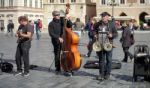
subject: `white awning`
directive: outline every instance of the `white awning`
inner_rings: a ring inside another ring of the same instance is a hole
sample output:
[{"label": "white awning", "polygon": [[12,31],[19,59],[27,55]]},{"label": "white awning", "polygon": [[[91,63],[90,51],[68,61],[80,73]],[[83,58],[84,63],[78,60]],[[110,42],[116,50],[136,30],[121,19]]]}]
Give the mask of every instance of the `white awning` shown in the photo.
[{"label": "white awning", "polygon": [[150,20],[150,15],[146,15],[145,18],[146,20]]},{"label": "white awning", "polygon": [[[131,16],[115,16],[115,18],[114,16],[115,20],[130,20],[135,18]],[[93,17],[97,20],[100,20],[102,18],[100,17]],[[110,19],[111,21],[111,16]]]},{"label": "white awning", "polygon": [[135,18],[131,16],[115,16],[115,18],[114,16],[115,20],[130,20]]}]

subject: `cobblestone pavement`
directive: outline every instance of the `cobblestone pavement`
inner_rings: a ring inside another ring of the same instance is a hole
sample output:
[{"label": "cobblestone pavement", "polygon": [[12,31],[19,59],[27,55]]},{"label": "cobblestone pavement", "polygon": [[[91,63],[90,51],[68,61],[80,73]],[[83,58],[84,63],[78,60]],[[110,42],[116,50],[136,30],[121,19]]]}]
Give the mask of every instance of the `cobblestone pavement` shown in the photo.
[{"label": "cobblestone pavement", "polygon": [[[50,73],[48,70],[50,66],[53,61],[53,48],[51,44],[50,39],[48,34],[43,34],[41,39],[40,40],[36,40],[35,35],[32,42],[32,47],[30,51],[30,64],[35,65],[39,66],[38,67],[30,71],[30,76],[26,77],[18,76],[14,76],[13,73],[2,73],[0,76],[0,88],[149,88],[150,84],[149,82],[144,81],[142,77],[139,77],[138,82],[134,82],[132,81],[133,67],[133,62],[131,63],[122,63],[122,68],[120,69],[113,69],[112,72],[110,79],[102,82],[100,82],[97,80],[95,80],[95,78],[99,73],[98,74],[98,69],[87,69],[83,68],[83,66],[87,60],[92,60],[96,59],[96,55],[95,52],[92,52],[92,56],[90,58],[84,57],[82,57],[82,66],[79,70],[75,72],[74,76],[70,77],[67,77],[62,74],[58,75],[55,74],[54,69],[54,65],[53,63]],[[8,37],[1,33],[0,34],[0,52],[4,53],[4,59],[7,61],[12,63],[14,67],[14,72],[16,69],[15,60],[16,42],[16,38],[14,37]],[[139,44],[146,44],[150,45],[150,33],[146,32],[142,33],[141,32],[137,32],[136,34],[135,32],[136,44],[134,45]],[[121,61],[123,58],[123,52],[121,46],[119,42],[120,34],[119,36],[116,40],[115,38],[115,45],[118,47],[114,49],[113,54],[113,59],[116,59]],[[87,34],[83,34],[80,40],[79,49],[79,50],[82,55],[87,53],[87,48],[86,48],[88,40]],[[133,54],[133,45],[130,50]]]}]

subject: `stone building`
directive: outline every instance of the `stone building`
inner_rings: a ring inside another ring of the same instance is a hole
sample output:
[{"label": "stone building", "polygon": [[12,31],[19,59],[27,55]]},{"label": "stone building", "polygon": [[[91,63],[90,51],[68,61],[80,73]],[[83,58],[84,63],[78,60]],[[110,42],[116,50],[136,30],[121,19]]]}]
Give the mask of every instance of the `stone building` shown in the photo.
[{"label": "stone building", "polygon": [[94,0],[45,0],[44,3],[44,24],[48,24],[52,19],[52,11],[55,10],[62,12],[60,13],[65,13],[66,7],[66,3],[69,3],[71,8],[70,11],[71,17],[73,22],[74,22],[76,18],[80,18],[83,23],[84,21],[84,23],[91,17],[96,16],[96,3],[91,2]]},{"label": "stone building", "polygon": [[43,0],[0,0],[0,27],[4,27],[5,29],[5,33],[7,29],[7,25],[10,20],[14,21],[12,22],[15,23],[15,30],[17,30],[19,24],[18,23],[18,17],[22,15],[24,15],[28,17],[29,19],[34,21],[38,19],[44,20],[43,19]]},{"label": "stone building", "polygon": [[[97,16],[99,16],[99,14],[103,12],[107,12],[114,16],[116,19],[121,20],[125,20],[134,19],[138,22],[136,23],[146,23],[146,22],[150,23],[150,21],[148,22],[149,21],[145,19],[145,15],[146,16],[150,14],[150,0],[94,0],[96,1],[96,6]],[[114,1],[114,5],[113,2]]]}]

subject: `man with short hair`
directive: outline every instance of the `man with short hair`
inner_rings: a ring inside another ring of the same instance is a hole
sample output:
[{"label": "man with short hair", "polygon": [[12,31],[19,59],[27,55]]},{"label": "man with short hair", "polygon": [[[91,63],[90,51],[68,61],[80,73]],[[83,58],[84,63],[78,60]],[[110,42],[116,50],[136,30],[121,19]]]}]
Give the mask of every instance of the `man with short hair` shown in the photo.
[{"label": "man with short hair", "polygon": [[54,48],[54,54],[55,58],[54,56],[55,61],[55,65],[56,71],[55,69],[56,73],[57,73],[61,72],[60,61],[60,57],[61,45],[63,42],[62,33],[63,35],[63,30],[62,25],[60,19],[60,12],[58,11],[54,11],[52,12],[53,18],[53,20],[49,23],[48,28],[49,34],[51,38],[52,43]]},{"label": "man with short hair", "polygon": [[[98,33],[99,35],[99,39],[98,37],[99,41],[103,44],[102,48],[103,47],[106,40],[107,38],[109,42],[113,45],[113,40],[116,36],[117,37],[118,34],[114,24],[114,22],[113,24],[114,20],[110,21],[109,20],[110,14],[106,12],[103,12],[101,15],[102,19],[103,20],[101,20],[94,25],[94,29],[96,30],[96,34],[95,37],[97,37]],[[111,71],[112,57],[112,53],[113,49],[112,49],[109,51],[108,51],[104,49],[98,52],[97,53],[99,58],[99,62],[100,66],[99,71],[100,75],[96,78],[99,80],[101,80],[108,79],[110,76]],[[100,31],[101,33],[100,35],[99,33]]]},{"label": "man with short hair", "polygon": [[[33,30],[32,24],[31,26],[28,22],[28,18],[25,16],[20,16],[18,19],[18,23],[19,21],[20,25],[16,34],[16,38],[17,36],[18,38],[17,44],[18,42],[16,53],[16,59],[17,71],[15,75],[19,75],[22,74],[24,76],[28,76],[29,74],[29,51],[31,47],[32,36],[33,34],[34,28]],[[24,71],[22,71],[22,60],[24,64]]]}]

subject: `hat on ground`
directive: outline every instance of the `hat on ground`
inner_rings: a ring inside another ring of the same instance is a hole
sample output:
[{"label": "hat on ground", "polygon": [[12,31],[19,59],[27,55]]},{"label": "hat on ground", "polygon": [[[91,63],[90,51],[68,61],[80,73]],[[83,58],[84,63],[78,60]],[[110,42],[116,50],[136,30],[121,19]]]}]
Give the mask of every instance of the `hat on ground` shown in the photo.
[{"label": "hat on ground", "polygon": [[54,16],[59,16],[60,14],[60,12],[58,11],[53,11],[52,14]]},{"label": "hat on ground", "polygon": [[107,12],[104,12],[100,14],[102,17],[109,16],[111,15]]}]

